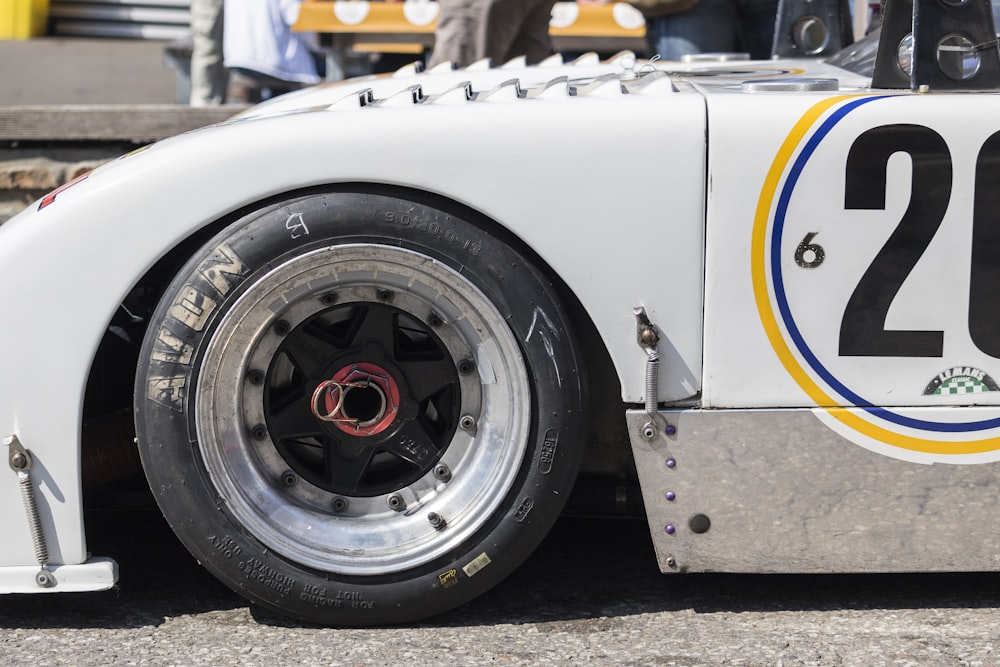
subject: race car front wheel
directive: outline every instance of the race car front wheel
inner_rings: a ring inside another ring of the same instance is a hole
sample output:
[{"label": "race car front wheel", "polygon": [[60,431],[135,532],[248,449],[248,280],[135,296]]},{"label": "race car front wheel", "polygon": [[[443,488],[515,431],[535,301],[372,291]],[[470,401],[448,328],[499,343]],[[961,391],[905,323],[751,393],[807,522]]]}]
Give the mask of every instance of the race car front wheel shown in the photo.
[{"label": "race car front wheel", "polygon": [[550,280],[509,243],[501,240],[471,214],[458,216],[438,205],[375,193],[323,192],[265,207],[233,223],[192,257],[164,294],[146,336],[136,384],[136,423],[143,466],[163,514],[192,554],[219,578],[252,601],[303,620],[336,625],[369,625],[413,621],[455,607],[497,583],[527,557],[555,521],[573,483],[581,449],[582,382],[575,344]]}]

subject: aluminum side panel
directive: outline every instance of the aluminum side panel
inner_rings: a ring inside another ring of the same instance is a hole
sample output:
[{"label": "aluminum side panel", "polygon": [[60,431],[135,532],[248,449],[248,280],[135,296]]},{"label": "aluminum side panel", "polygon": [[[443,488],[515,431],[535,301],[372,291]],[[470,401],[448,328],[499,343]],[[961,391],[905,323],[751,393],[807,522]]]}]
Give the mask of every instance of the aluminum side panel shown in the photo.
[{"label": "aluminum side panel", "polygon": [[629,412],[627,417],[652,537],[662,572],[705,571],[777,573],[916,571],[983,571],[1000,569],[1000,485],[996,484],[1000,463],[976,465],[927,465],[894,459],[857,446],[838,435],[810,410],[754,411],[663,411],[662,416],[676,428],[676,434],[644,441],[638,433],[648,416],[643,412]]}]

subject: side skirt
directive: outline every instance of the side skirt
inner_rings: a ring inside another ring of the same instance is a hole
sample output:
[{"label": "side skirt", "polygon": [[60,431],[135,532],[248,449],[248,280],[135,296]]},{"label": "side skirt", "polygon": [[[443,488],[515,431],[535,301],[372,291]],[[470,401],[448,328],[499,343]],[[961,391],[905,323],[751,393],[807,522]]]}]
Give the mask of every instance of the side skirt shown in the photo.
[{"label": "side skirt", "polygon": [[1000,571],[1000,462],[963,465],[913,463],[868,451],[830,430],[810,409],[793,410],[682,410],[658,412],[659,427],[651,439],[643,438],[643,427],[651,421],[644,410],[627,411],[626,418],[648,520],[660,569],[664,572],[816,573],[831,572]]}]

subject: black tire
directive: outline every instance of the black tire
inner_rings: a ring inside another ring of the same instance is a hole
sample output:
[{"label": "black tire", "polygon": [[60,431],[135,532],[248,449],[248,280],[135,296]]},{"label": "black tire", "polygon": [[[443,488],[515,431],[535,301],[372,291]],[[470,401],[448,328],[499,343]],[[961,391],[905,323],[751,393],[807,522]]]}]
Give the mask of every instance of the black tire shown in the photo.
[{"label": "black tire", "polygon": [[151,321],[140,358],[136,384],[136,424],[143,467],[164,516],[191,553],[223,582],[253,602],[301,620],[328,625],[373,625],[409,622],[452,609],[494,586],[522,562],[549,531],[572,487],[582,448],[582,382],[577,349],[551,280],[469,213],[459,217],[436,205],[375,193],[329,191],[306,195],[253,212],[227,227],[195,255],[169,286]]}]

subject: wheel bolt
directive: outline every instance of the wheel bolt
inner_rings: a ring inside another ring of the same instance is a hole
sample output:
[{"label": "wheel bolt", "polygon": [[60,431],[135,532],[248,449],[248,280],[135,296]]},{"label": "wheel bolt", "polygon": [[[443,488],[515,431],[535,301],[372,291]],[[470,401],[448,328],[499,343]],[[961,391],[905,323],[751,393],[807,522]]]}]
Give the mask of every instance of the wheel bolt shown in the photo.
[{"label": "wheel bolt", "polygon": [[435,512],[430,512],[427,516],[429,522],[432,527],[436,530],[442,530],[446,527],[446,523],[445,519]]},{"label": "wheel bolt", "polygon": [[338,496],[333,499],[331,503],[332,508],[334,512],[339,513],[344,512],[347,508],[349,503],[347,499]]},{"label": "wheel bolt", "polygon": [[265,376],[263,372],[255,369],[250,371],[247,376],[250,383],[254,385],[261,385],[264,381]]},{"label": "wheel bolt", "polygon": [[281,336],[287,335],[291,328],[289,323],[285,320],[279,320],[274,323],[273,329],[275,334]]},{"label": "wheel bolt", "polygon": [[331,293],[322,295],[319,299],[322,304],[327,306],[335,304],[337,300],[336,294]]},{"label": "wheel bolt", "polygon": [[471,430],[475,427],[476,423],[474,418],[469,415],[465,415],[460,419],[459,426],[464,430]]},{"label": "wheel bolt", "polygon": [[400,512],[404,510],[406,506],[405,502],[402,497],[398,494],[391,494],[387,499],[387,503],[388,507],[394,511]]},{"label": "wheel bolt", "polygon": [[268,433],[266,426],[262,424],[259,424],[252,427],[251,432],[252,437],[258,440],[262,440],[266,438]]},{"label": "wheel bolt", "polygon": [[390,302],[393,297],[392,291],[384,289],[379,289],[377,293],[377,297],[379,301],[386,302]]},{"label": "wheel bolt", "polygon": [[468,375],[472,373],[475,369],[475,364],[471,359],[466,359],[458,362],[458,370],[460,374],[464,375]]},{"label": "wheel bolt", "polygon": [[435,313],[431,313],[428,318],[428,323],[432,328],[437,328],[443,325],[443,320]]},{"label": "wheel bolt", "polygon": [[281,483],[285,488],[293,486],[297,483],[298,479],[297,475],[293,472],[289,470],[284,472],[281,477]]},{"label": "wheel bolt", "polygon": [[434,476],[439,480],[445,482],[449,481],[452,476],[450,469],[447,465],[443,464],[439,464],[434,467],[433,472]]}]

